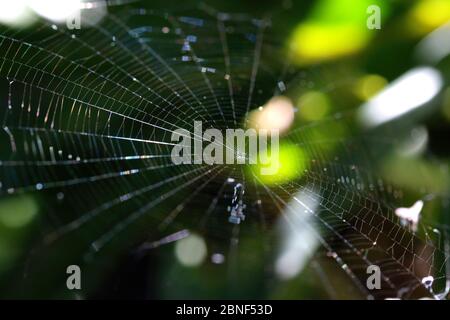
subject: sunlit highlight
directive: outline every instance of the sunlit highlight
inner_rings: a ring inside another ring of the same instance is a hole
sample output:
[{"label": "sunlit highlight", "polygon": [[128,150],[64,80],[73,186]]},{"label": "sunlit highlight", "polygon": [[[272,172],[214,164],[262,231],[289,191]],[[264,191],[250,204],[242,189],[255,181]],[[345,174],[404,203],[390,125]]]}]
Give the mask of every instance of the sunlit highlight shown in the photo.
[{"label": "sunlit highlight", "polygon": [[366,127],[374,127],[390,121],[402,116],[407,113],[415,109],[424,105],[437,95],[442,86],[442,77],[438,71],[429,67],[421,67],[412,70],[403,75],[391,84],[367,103],[363,105],[359,112],[360,120]]},{"label": "sunlit highlight", "polygon": [[0,1],[0,24],[4,24],[12,26],[16,26],[25,25],[29,23],[33,18],[31,11],[28,9],[26,0],[16,0],[12,1]]},{"label": "sunlit highlight", "polygon": [[300,191],[294,196],[292,201],[287,205],[281,221],[281,233],[283,236],[282,248],[275,263],[275,269],[277,276],[281,279],[285,280],[293,278],[301,272],[306,264],[312,256],[319,245],[318,239],[315,233],[313,216],[318,204],[318,200],[308,192],[308,195],[304,191]]},{"label": "sunlit highlight", "polygon": [[36,13],[45,18],[55,22],[62,22],[64,21],[73,15],[79,10],[81,9],[81,0],[34,0],[30,0],[29,5]]},{"label": "sunlit highlight", "polygon": [[413,128],[408,138],[403,143],[400,148],[400,152],[405,156],[416,156],[424,152],[427,146],[429,137],[426,127],[421,126]]},{"label": "sunlit highlight", "polygon": [[422,61],[434,64],[438,63],[450,54],[450,23],[447,24],[437,29],[431,33],[426,36],[418,45],[416,49],[416,54],[418,58]]}]

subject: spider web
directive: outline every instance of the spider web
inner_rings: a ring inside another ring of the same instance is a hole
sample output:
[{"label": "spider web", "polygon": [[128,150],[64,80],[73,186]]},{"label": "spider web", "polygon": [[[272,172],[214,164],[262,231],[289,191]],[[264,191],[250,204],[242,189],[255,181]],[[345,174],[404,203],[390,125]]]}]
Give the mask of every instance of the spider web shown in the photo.
[{"label": "spider web", "polygon": [[[114,264],[119,254],[137,248],[140,253],[185,236],[185,229],[204,235],[209,248],[226,253],[227,277],[231,283],[241,267],[242,241],[256,237],[266,254],[262,262],[268,282],[273,280],[274,227],[278,218],[286,220],[295,232],[298,222],[290,221],[293,213],[321,244],[306,265],[330,298],[341,297],[339,285],[332,281],[332,273],[343,273],[346,284],[361,298],[413,297],[445,297],[447,288],[448,227],[421,219],[417,233],[402,225],[393,211],[403,203],[404,191],[377,176],[375,168],[382,153],[397,146],[399,129],[391,125],[381,137],[375,132],[360,132],[353,125],[354,109],[339,110],[325,119],[295,127],[285,137],[309,154],[309,165],[299,180],[276,186],[264,185],[256,176],[250,177],[239,166],[175,165],[170,160],[172,131],[181,127],[190,130],[194,120],[202,120],[205,126],[224,129],[239,127],[249,112],[268,101],[272,96],[312,88],[332,94],[347,81],[343,69],[340,81],[331,83],[320,67],[300,68],[279,57],[284,47],[277,28],[284,10],[256,18],[247,14],[221,12],[203,4],[191,9],[161,10],[144,8],[134,5],[111,9],[99,25],[72,31],[62,26],[43,22],[32,30],[21,31],[2,28],[0,35],[0,74],[4,93],[0,117],[2,128],[0,194],[4,198],[30,194],[44,208],[35,242],[24,258],[24,265],[18,278],[26,295],[35,296],[64,286],[62,267],[74,262],[86,270],[88,297],[99,283],[97,279],[102,270]],[[228,224],[226,207],[230,205],[233,189],[232,180],[245,185],[246,222],[238,225]],[[368,290],[366,268],[377,264],[382,272],[382,290]],[[444,212],[449,197],[424,189],[417,191],[422,197],[441,204]],[[346,134],[323,137],[316,133],[328,126]]]}]

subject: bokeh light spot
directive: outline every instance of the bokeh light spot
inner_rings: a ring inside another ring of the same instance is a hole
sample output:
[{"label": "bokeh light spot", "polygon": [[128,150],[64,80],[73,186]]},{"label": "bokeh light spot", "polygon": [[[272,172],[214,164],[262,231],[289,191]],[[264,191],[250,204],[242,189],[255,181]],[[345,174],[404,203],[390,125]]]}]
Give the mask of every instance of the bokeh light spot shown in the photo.
[{"label": "bokeh light spot", "polygon": [[[251,170],[261,183],[268,184],[274,184],[285,183],[301,177],[306,167],[307,162],[305,153],[301,148],[294,144],[288,143],[281,143],[278,157],[269,154],[269,164],[259,164],[250,166]],[[261,175],[261,167],[273,167],[277,168],[276,173],[271,175]]]},{"label": "bokeh light spot", "polygon": [[446,0],[423,0],[418,2],[410,12],[408,18],[409,25],[411,30],[419,34],[424,34],[429,32],[444,24],[450,20],[450,1]]},{"label": "bokeh light spot", "polygon": [[330,103],[329,99],[326,94],[316,91],[311,91],[304,94],[300,97],[298,101],[299,111],[298,113],[301,118],[308,121],[314,121],[319,120],[326,116],[329,111],[330,107]]},{"label": "bokeh light spot", "polygon": [[374,34],[367,27],[367,8],[371,5],[378,5],[381,10],[383,19],[389,15],[389,4],[387,1],[367,0],[320,0],[315,3],[307,19],[295,28],[289,40],[289,49],[295,62],[300,65],[304,65],[320,63],[354,54],[365,48],[368,43]]},{"label": "bokeh light spot", "polygon": [[366,75],[360,78],[357,82],[355,86],[354,92],[361,100],[366,101],[372,97],[376,94],[388,84],[388,81],[383,77],[378,75],[372,74],[374,75]]},{"label": "bokeh light spot", "polygon": [[207,253],[207,249],[206,244],[204,240],[200,235],[192,234],[187,237],[176,242],[175,249],[175,254],[179,262],[183,265],[189,267],[194,267],[199,265],[203,262],[205,258]]},{"label": "bokeh light spot", "polygon": [[24,226],[31,222],[36,215],[38,211],[38,206],[36,202],[32,197],[28,196],[18,196],[20,197],[15,197],[3,199],[0,203],[0,224],[1,224],[9,228],[19,228]]},{"label": "bokeh light spot", "polygon": [[[291,42],[291,49],[294,54],[294,58],[300,65],[307,64],[312,64],[345,56],[356,52],[363,48],[367,43],[366,31],[359,26],[345,25],[325,25],[309,23],[300,25],[294,32]],[[352,39],[352,41],[347,41],[347,39]]]},{"label": "bokeh light spot", "polygon": [[249,123],[250,127],[256,129],[279,130],[281,133],[286,131],[291,125],[294,119],[294,108],[292,102],[289,98],[282,96],[278,96],[271,99],[263,106],[251,112],[249,116]]}]

